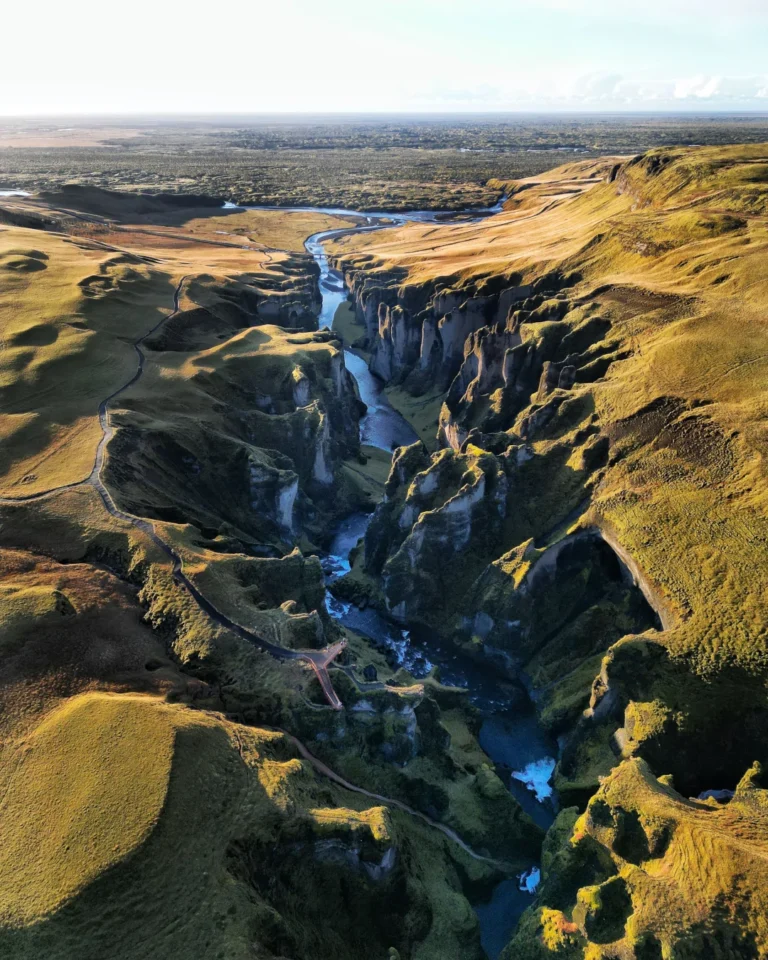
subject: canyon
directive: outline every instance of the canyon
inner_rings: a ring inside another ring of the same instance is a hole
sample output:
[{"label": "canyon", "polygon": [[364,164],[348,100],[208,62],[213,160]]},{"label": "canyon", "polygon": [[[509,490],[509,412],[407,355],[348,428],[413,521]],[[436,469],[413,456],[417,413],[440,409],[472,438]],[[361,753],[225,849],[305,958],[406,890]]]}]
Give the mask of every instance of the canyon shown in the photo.
[{"label": "canyon", "polygon": [[[241,958],[318,957],[427,960],[760,957],[768,947],[764,876],[768,803],[763,768],[766,720],[764,408],[768,219],[764,145],[665,149],[578,161],[526,179],[490,183],[496,207],[453,213],[250,208],[78,187],[50,195],[0,196],[0,312],[4,323],[0,562],[4,662],[0,791],[12,824],[1,853],[0,951],[12,958],[140,956]],[[44,848],[32,841],[41,818],[49,825]]]},{"label": "canyon", "polygon": [[[762,525],[759,421],[764,242],[764,160],[759,149],[735,148],[723,151],[661,151],[630,159],[571,165],[525,183],[508,184],[504,212],[482,223],[411,227],[367,237],[344,237],[331,246],[331,258],[351,291],[362,348],[370,352],[371,367],[391,388],[415,398],[443,392],[434,449],[418,444],[396,452],[388,482],[351,573],[336,587],[343,597],[362,597],[405,625],[433,631],[465,655],[482,657],[526,685],[545,727],[562,748],[553,779],[563,810],[545,841],[541,891],[504,956],[700,956],[708,950],[731,956],[759,956],[763,933],[759,886],[762,828],[757,828],[733,867],[730,850],[741,843],[737,818],[763,802],[761,793],[744,793],[761,782],[760,730],[765,721],[760,602],[740,549],[756,547]],[[734,818],[711,849],[700,830]],[[728,329],[727,359],[703,346]],[[709,848],[707,867],[693,865],[684,850]],[[750,876],[739,894],[729,878],[731,868]],[[687,922],[664,924],[661,915],[680,916],[688,904]],[[736,611],[754,609],[753,633]],[[713,563],[721,573],[720,590],[710,580]],[[676,877],[674,891],[660,879],[669,870]],[[655,804],[670,803],[659,821]]]}]

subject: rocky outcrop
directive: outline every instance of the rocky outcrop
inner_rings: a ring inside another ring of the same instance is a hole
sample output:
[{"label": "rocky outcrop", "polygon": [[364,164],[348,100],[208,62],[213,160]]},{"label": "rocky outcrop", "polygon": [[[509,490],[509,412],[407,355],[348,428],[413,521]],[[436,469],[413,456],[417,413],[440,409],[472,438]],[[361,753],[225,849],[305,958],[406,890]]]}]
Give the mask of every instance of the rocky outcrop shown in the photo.
[{"label": "rocky outcrop", "polygon": [[431,461],[420,444],[397,451],[387,486],[386,499],[377,510],[366,536],[367,571],[381,576],[389,614],[404,622],[428,619],[430,610],[442,609],[449,584],[463,565],[465,555],[503,521],[507,507],[507,484],[505,471],[494,457],[479,450],[457,455],[451,450],[444,450]]},{"label": "rocky outcrop", "polygon": [[[116,434],[112,441],[106,469],[119,501],[137,516],[194,523],[206,532],[225,531],[239,539],[273,545],[292,544],[303,534],[321,543],[329,534],[336,516],[349,507],[332,493],[340,483],[341,462],[359,451],[359,419],[364,409],[354,379],[345,367],[343,347],[328,331],[292,332],[281,327],[259,324],[252,314],[247,285],[239,281],[223,288],[219,283],[205,289],[205,278],[196,278],[193,293],[208,304],[205,309],[188,310],[175,316],[150,345],[156,354],[168,349],[189,353],[189,374],[167,382],[163,396],[146,395],[135,401],[130,412],[115,414]],[[166,416],[169,395],[179,416]],[[199,337],[201,350],[192,349],[194,339]]]},{"label": "rocky outcrop", "polygon": [[521,439],[529,440],[550,421],[577,382],[590,382],[598,371],[594,366],[597,357],[615,357],[615,347],[606,337],[611,325],[590,306],[576,305],[561,295],[556,299],[531,298],[510,314],[505,323],[481,329],[467,339],[461,368],[451,385],[441,412],[438,436],[441,443],[459,450],[471,432],[494,433],[509,429],[524,410],[524,415],[514,428]]},{"label": "rocky outcrop", "polygon": [[554,415],[565,391],[603,375],[617,355],[617,343],[607,336],[611,326],[595,304],[572,302],[564,291],[579,279],[578,274],[554,271],[523,284],[520,276],[497,277],[453,287],[440,280],[419,285],[404,283],[405,271],[372,269],[363,256],[354,262],[335,261],[343,273],[371,354],[370,369],[386,382],[401,383],[415,395],[436,387],[447,391],[438,430],[438,442],[459,451],[473,429],[490,434],[508,429],[533,398],[542,408],[553,394],[554,402],[522,425],[521,437],[528,440]]},{"label": "rocky outcrop", "polygon": [[387,382],[401,382],[410,378],[413,386],[423,388],[427,384],[436,384],[446,389],[461,365],[468,336],[488,325],[505,321],[513,306],[531,294],[532,286],[519,283],[518,278],[510,278],[506,284],[473,284],[461,289],[454,289],[439,283],[420,286],[400,285],[403,275],[400,271],[378,271],[373,276],[362,266],[351,266],[338,259],[335,265],[342,270],[359,320],[365,327],[367,344],[371,352],[371,370]]},{"label": "rocky outcrop", "polygon": [[[189,290],[194,300],[198,291],[198,284],[205,287],[205,300],[209,309],[233,319],[237,317],[238,326],[272,324],[295,330],[317,330],[317,319],[323,303],[318,284],[319,268],[313,257],[299,253],[282,255],[269,265],[271,269],[235,276],[209,284],[204,277],[196,279]],[[211,302],[211,293],[216,296]]]},{"label": "rocky outcrop", "polygon": [[578,376],[588,379],[595,356],[613,356],[614,346],[605,336],[611,329],[594,305],[534,296],[502,324],[484,327],[467,337],[462,364],[447,395],[440,421],[443,449],[430,456],[420,443],[396,452],[383,501],[369,527],[364,547],[367,574],[379,579],[388,615],[406,624],[423,624],[497,664],[510,676],[530,676],[545,725],[571,742],[556,776],[564,795],[582,799],[597,785],[597,768],[586,770],[572,761],[582,746],[596,738],[595,756],[605,747],[605,716],[599,712],[583,721],[601,655],[621,637],[661,626],[622,556],[598,536],[558,540],[550,550],[536,549],[533,539],[546,534],[556,516],[563,517],[579,503],[604,466],[610,445],[599,429]]},{"label": "rocky outcrop", "polygon": [[762,767],[756,763],[743,776],[729,802],[689,799],[679,793],[670,777],[655,777],[644,760],[625,761],[607,777],[581,817],[574,811],[563,812],[545,847],[543,881],[535,905],[523,916],[518,933],[501,956],[506,960],[543,960],[548,957],[619,956],[643,960],[665,956],[693,960],[703,957],[747,958],[763,956],[768,948],[764,918],[768,871],[761,849],[765,842],[764,815],[768,799]]},{"label": "rocky outcrop", "polygon": [[355,873],[362,874],[376,883],[380,882],[390,874],[395,867],[396,859],[396,848],[392,846],[385,850],[380,859],[363,859],[360,843],[352,845],[340,839],[317,840],[313,846],[313,855],[316,860],[321,863],[341,866]]},{"label": "rocky outcrop", "polygon": [[272,323],[292,329],[316,329],[318,315],[323,304],[318,284],[319,268],[314,259],[308,255],[294,254],[280,260],[277,266],[281,275],[277,280],[266,274],[243,278],[256,297],[256,314],[259,323]]},{"label": "rocky outcrop", "polygon": [[266,468],[263,463],[253,462],[249,466],[251,506],[265,515],[274,517],[278,527],[290,538],[294,532],[294,510],[299,484],[299,478],[293,471]]}]

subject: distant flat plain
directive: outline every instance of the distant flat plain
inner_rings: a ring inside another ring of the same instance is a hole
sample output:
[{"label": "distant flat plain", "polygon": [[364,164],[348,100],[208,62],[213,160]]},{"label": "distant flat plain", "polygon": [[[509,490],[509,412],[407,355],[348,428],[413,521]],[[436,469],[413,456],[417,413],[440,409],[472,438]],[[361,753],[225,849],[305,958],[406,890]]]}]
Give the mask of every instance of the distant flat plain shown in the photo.
[{"label": "distant flat plain", "polygon": [[85,183],[111,189],[202,193],[239,203],[341,207],[360,210],[480,207],[496,203],[499,191],[486,186],[490,179],[505,181],[539,174],[571,160],[612,154],[633,155],[658,146],[765,142],[768,138],[768,114],[723,115],[468,115],[446,116],[307,116],[289,115],[182,118],[0,118],[0,188],[15,187],[34,191],[57,188],[65,182]]}]

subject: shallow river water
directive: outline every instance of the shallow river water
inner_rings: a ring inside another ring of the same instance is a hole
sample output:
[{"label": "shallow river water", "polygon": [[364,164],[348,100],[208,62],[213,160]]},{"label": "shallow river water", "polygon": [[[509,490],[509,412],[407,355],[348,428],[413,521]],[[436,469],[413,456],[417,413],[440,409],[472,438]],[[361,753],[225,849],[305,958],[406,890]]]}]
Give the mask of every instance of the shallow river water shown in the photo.
[{"label": "shallow river water", "polygon": [[[494,762],[507,787],[537,824],[546,828],[554,820],[556,800],[549,782],[554,769],[557,746],[539,726],[533,706],[527,711],[511,710],[510,689],[489,664],[488,668],[452,649],[442,649],[438,639],[424,631],[407,631],[370,608],[362,610],[327,593],[327,607],[332,616],[345,626],[371,639],[388,657],[391,663],[403,666],[416,677],[424,677],[436,666],[443,683],[467,688],[469,698],[484,717],[479,736],[481,746]],[[414,443],[418,438],[411,425],[388,403],[381,381],[371,373],[363,358],[345,349],[346,365],[357,381],[359,393],[369,410],[361,422],[361,442],[389,451],[398,445]],[[498,883],[489,902],[474,906],[480,925],[482,945],[490,960],[495,960],[509,939],[523,910],[530,904],[540,877],[538,864],[533,864],[518,877]],[[332,230],[313,235],[304,244],[320,267],[320,287],[323,299],[320,326],[332,327],[337,308],[347,299],[342,276],[329,265],[323,242],[348,231]],[[371,515],[356,513],[341,522],[323,564],[329,582],[349,571],[349,554],[366,531]],[[437,215],[423,210],[407,214],[354,214],[362,219],[366,226],[350,226],[350,230],[375,230],[410,220],[433,221]],[[353,215],[354,211],[327,209],[327,213]]]},{"label": "shallow river water", "polygon": [[[547,827],[555,816],[556,800],[549,782],[555,765],[556,745],[539,726],[534,709],[520,711],[518,701],[513,712],[510,687],[492,669],[450,649],[442,649],[438,638],[423,631],[405,630],[370,608],[361,609],[337,599],[328,590],[326,603],[329,613],[343,625],[367,637],[386,654],[390,664],[406,668],[415,677],[424,677],[436,666],[442,683],[466,688],[470,700],[484,717],[478,739],[512,794],[539,825]],[[342,276],[330,266],[324,247],[326,240],[352,232],[366,232],[404,224],[409,221],[434,222],[451,218],[455,211],[364,212],[335,208],[301,208],[240,207],[226,202],[227,209],[279,209],[350,217],[350,227],[319,232],[306,239],[305,247],[318,264],[322,304],[318,326],[332,328],[338,308],[347,298]],[[368,409],[360,424],[361,442],[389,452],[398,446],[415,442],[419,438],[413,428],[388,402],[382,382],[371,373],[363,357],[345,349],[345,364],[356,380],[360,396]],[[497,959],[536,889],[541,875],[537,864],[533,864],[517,877],[497,884],[489,901],[475,906],[483,947],[490,960]],[[328,583],[350,570],[349,555],[367,529],[371,515],[356,512],[340,524],[323,563]],[[494,208],[463,212],[463,218],[481,219],[502,209],[503,197]]]}]

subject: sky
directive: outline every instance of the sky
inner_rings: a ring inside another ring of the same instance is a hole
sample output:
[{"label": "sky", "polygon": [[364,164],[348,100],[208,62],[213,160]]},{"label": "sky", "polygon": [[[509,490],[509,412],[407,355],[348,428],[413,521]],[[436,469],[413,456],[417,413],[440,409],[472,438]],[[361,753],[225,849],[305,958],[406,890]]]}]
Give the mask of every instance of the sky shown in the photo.
[{"label": "sky", "polygon": [[768,111],[768,0],[425,0],[268,0],[221,0],[203,5],[137,0],[124,4],[90,0],[40,0],[25,13],[17,4],[18,25],[2,20],[3,50],[0,60],[0,116],[67,114],[328,112],[663,111]]}]

